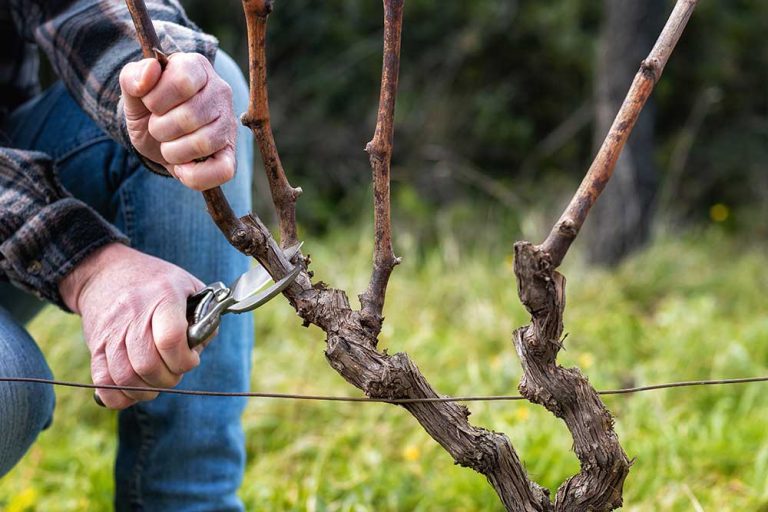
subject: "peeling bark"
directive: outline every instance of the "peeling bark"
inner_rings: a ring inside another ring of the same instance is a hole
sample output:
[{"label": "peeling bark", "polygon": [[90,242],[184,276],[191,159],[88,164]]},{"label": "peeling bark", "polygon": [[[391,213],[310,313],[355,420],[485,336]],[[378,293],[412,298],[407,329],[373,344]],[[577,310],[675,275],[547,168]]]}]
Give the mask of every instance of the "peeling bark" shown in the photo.
[{"label": "peeling bark", "polygon": [[609,511],[621,506],[623,485],[631,464],[621,447],[613,428],[613,419],[596,392],[577,368],[564,368],[555,362],[562,345],[563,322],[562,317],[565,306],[565,278],[554,269],[549,254],[527,242],[520,242],[515,245],[515,269],[521,301],[532,316],[532,323],[515,331],[513,340],[525,373],[518,388],[522,395],[532,402],[541,405],[566,423],[574,440],[574,450],[581,464],[581,472],[568,480],[558,489],[555,502],[555,511]]},{"label": "peeling bark", "polygon": [[[627,137],[694,9],[698,0],[679,0],[654,49],[643,64],[603,146],[566,211],[540,247],[523,241],[515,245],[515,271],[521,300],[532,316],[532,325],[515,330],[514,343],[525,372],[519,390],[528,399],[543,406],[566,423],[574,439],[574,449],[581,463],[581,472],[561,485],[552,504],[547,490],[530,480],[507,436],[470,425],[468,408],[453,402],[413,402],[401,404],[454,459],[456,463],[485,475],[508,512],[609,511],[621,505],[623,482],[631,466],[613,430],[613,419],[579,369],[558,367],[555,359],[562,345],[562,316],[565,305],[565,279],[556,271],[594,203],[608,181]],[[403,0],[384,0],[385,19],[384,59],[380,105],[375,135],[368,147],[374,179],[375,242],[373,271],[369,287],[361,296],[362,309],[354,311],[345,292],[312,282],[307,260],[298,253],[290,263],[267,228],[254,213],[237,219],[220,189],[204,192],[210,215],[233,246],[258,260],[276,281],[297,265],[306,267],[283,293],[305,325],[314,324],[326,332],[326,359],[337,372],[369,397],[383,399],[432,399],[440,397],[406,354],[387,355],[376,350],[388,278],[397,262],[392,250],[389,196],[389,173],[393,137]],[[270,127],[266,85],[265,33],[272,2],[267,0],[243,0],[248,25],[251,73],[251,106],[242,121],[254,130],[264,160],[278,216],[283,248],[296,242],[295,202],[300,190],[291,187],[282,168]],[[134,18],[145,53],[159,47],[139,19]],[[143,0],[126,0],[132,13],[143,10]]]}]

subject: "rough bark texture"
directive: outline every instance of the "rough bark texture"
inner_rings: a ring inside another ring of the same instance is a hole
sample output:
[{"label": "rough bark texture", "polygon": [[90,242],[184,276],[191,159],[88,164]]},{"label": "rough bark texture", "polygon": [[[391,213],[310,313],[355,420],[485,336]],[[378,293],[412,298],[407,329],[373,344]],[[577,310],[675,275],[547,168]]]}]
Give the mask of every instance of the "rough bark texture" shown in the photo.
[{"label": "rough bark texture", "polygon": [[609,511],[621,506],[623,483],[629,471],[630,462],[621,447],[613,428],[613,419],[596,392],[577,368],[564,368],[556,364],[557,355],[562,346],[561,338],[563,331],[562,315],[565,307],[565,278],[553,269],[549,254],[527,242],[520,242],[515,245],[515,270],[520,298],[532,317],[532,324],[515,331],[514,342],[524,370],[524,375],[519,386],[521,394],[531,401],[542,405],[566,423],[574,440],[573,448],[581,464],[581,472],[568,480],[558,489],[555,502],[555,511]]},{"label": "rough bark texture", "polygon": [[[406,354],[383,355],[376,348],[383,318],[382,312],[388,279],[399,260],[394,256],[391,237],[389,186],[403,14],[403,0],[384,0],[385,27],[383,68],[379,109],[374,137],[367,147],[373,172],[375,237],[373,269],[370,284],[360,297],[361,311],[352,310],[345,292],[327,287],[322,283],[313,285],[308,272],[303,272],[285,294],[306,325],[313,324],[325,330],[327,346],[325,354],[328,361],[346,380],[372,398],[439,398],[437,394]],[[452,455],[457,464],[471,468],[485,475],[508,510],[523,511],[543,511],[551,509],[548,492],[529,480],[519,459],[506,436],[473,426],[468,422],[469,410],[455,403],[423,402],[401,405],[412,414],[432,437]],[[266,70],[264,56],[264,38],[268,11],[248,0],[244,0],[251,50],[251,109],[242,119],[265,143],[258,142],[269,174],[268,161],[271,155],[279,162],[270,126],[266,91]],[[257,217],[251,215],[241,219],[248,233],[239,239],[253,240],[251,245],[237,247],[260,261],[272,274],[276,267],[280,268],[274,277],[278,278],[290,268],[267,229]],[[290,209],[279,206],[277,198],[290,196],[290,186],[281,169],[278,177],[270,180],[282,231],[295,233],[295,196]]]},{"label": "rough bark texture", "polygon": [[[507,437],[469,424],[469,409],[453,402],[418,402],[401,404],[458,463],[485,475],[508,511],[608,511],[619,506],[629,463],[612,429],[612,418],[579,370],[560,368],[555,360],[561,345],[565,279],[555,271],[583,223],[586,215],[607,182],[626,139],[695,6],[697,0],[680,0],[649,58],[645,60],[607,138],[576,195],[544,243],[537,248],[526,242],[516,244],[516,271],[521,299],[532,315],[532,325],[515,331],[515,345],[526,373],[519,387],[524,395],[564,419],[574,438],[574,448],[582,466],[580,473],[562,484],[553,505],[546,490],[530,480]],[[389,214],[389,174],[399,58],[403,0],[384,0],[385,34],[381,100],[375,135],[368,148],[373,171],[376,233],[372,282],[361,298],[362,310],[353,310],[345,292],[312,282],[312,274],[305,269],[283,293],[306,325],[315,324],[326,333],[328,363],[348,381],[370,397],[384,399],[432,399],[440,397],[406,354],[387,355],[376,350],[387,281],[396,262],[392,250]],[[266,0],[242,0],[248,23],[251,55],[251,107],[242,120],[257,133],[279,219],[283,248],[296,240],[295,202],[298,191],[290,186],[281,168],[270,126],[266,89],[265,30],[272,3]],[[257,259],[276,281],[297,265],[306,266],[309,262],[298,253],[290,263],[263,223],[253,213],[237,219],[221,190],[204,192],[210,215],[231,243],[241,251]]]},{"label": "rough bark texture", "polygon": [[[326,357],[330,365],[350,383],[372,398],[393,399],[413,399],[436,398],[440,397],[406,354],[385,355],[376,350],[377,332],[367,324],[361,312],[353,310],[344,291],[330,288],[321,283],[312,284],[307,272],[302,272],[297,279],[284,293],[305,323],[319,326],[326,334]],[[450,402],[426,402],[400,405],[412,414],[432,437],[451,454],[457,464],[474,469],[485,476],[496,491],[508,511],[552,511],[547,491],[528,479],[522,464],[506,436],[471,425],[468,420],[469,410],[464,406]],[[246,253],[254,257],[278,277],[291,266],[265,226],[255,216],[247,216],[242,219],[247,231],[246,237],[254,242],[243,248]]]},{"label": "rough bark texture", "polygon": [[[588,229],[586,230],[588,258],[593,263],[603,265],[615,265],[634,250],[644,245],[649,238],[658,183],[653,157],[655,109],[651,98],[642,113],[617,163],[613,178],[607,186],[605,195],[595,206]],[[594,139],[598,145],[608,132],[640,62],[650,49],[663,22],[664,0],[603,0],[604,19],[598,48],[596,74]]]}]

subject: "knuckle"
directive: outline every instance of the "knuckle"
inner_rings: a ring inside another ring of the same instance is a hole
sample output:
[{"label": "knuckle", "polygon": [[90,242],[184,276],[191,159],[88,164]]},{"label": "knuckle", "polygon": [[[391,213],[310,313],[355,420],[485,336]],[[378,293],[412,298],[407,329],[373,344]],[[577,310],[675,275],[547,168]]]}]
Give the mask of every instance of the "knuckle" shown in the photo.
[{"label": "knuckle", "polygon": [[148,358],[142,358],[137,361],[133,363],[133,366],[135,373],[146,380],[146,378],[150,378],[157,376],[160,372],[161,368],[159,361]]},{"label": "knuckle", "polygon": [[116,385],[121,386],[131,386],[138,385],[138,383],[133,369],[127,366],[122,366],[113,369],[112,368],[110,374],[112,378]]},{"label": "knuckle", "polygon": [[206,57],[199,53],[190,53],[189,56],[190,60],[199,66],[205,71],[210,67],[210,63]]},{"label": "knuckle", "polygon": [[156,333],[154,342],[157,349],[162,352],[170,351],[176,348],[181,344],[186,342],[186,328],[180,325],[171,327],[167,327]]},{"label": "knuckle", "polygon": [[173,350],[179,345],[182,340],[181,336],[174,336],[164,333],[155,339],[155,345],[159,351],[163,352],[167,352]]},{"label": "knuckle", "polygon": [[205,67],[201,64],[200,60],[208,62],[202,55],[194,54],[185,54],[177,59],[171,84],[176,94],[187,99],[192,97],[203,88],[207,80],[207,72]]},{"label": "knuckle", "polygon": [[160,151],[162,156],[168,163],[173,164],[180,164],[184,163],[178,158],[178,153],[177,144],[167,142],[160,144]]},{"label": "knuckle", "polygon": [[207,156],[211,154],[212,150],[211,146],[211,142],[209,138],[204,136],[200,136],[194,138],[191,142],[191,148],[196,155],[203,156]]},{"label": "knuckle", "polygon": [[170,59],[170,65],[180,67],[188,66],[192,59],[192,54],[188,52],[177,52],[171,54]]},{"label": "knuckle", "polygon": [[213,139],[213,144],[216,146],[211,148],[217,152],[220,151],[225,150],[232,144],[230,132],[230,125],[229,120],[223,119],[219,127],[221,128],[217,130]]},{"label": "knuckle", "polygon": [[177,75],[172,83],[172,87],[177,95],[182,98],[189,98],[197,92],[195,81],[191,73],[181,73]]},{"label": "knuckle", "polygon": [[230,103],[233,96],[233,90],[231,86],[226,81],[222,80],[220,80],[221,84],[222,93],[226,99],[230,100],[228,103]]},{"label": "knuckle", "polygon": [[154,114],[150,116],[147,127],[148,131],[152,138],[156,140],[160,140],[164,139],[165,130],[164,127],[164,119]]},{"label": "knuckle", "polygon": [[126,290],[121,290],[115,298],[114,303],[110,307],[114,309],[115,316],[122,317],[123,323],[118,327],[116,324],[113,329],[110,329],[110,332],[115,333],[119,332],[125,325],[124,321],[140,315],[145,310],[144,297],[140,294],[132,293]]},{"label": "knuckle", "polygon": [[178,109],[175,118],[175,123],[177,128],[180,133],[188,133],[197,128],[198,124],[198,118],[196,109],[192,108],[185,108],[183,107]]}]

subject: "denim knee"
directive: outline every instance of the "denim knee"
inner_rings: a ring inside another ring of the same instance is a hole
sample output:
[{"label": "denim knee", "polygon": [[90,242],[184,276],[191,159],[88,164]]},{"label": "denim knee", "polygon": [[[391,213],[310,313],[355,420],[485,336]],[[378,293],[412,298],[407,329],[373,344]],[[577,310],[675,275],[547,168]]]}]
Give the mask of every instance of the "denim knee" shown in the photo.
[{"label": "denim knee", "polygon": [[54,394],[50,385],[36,384],[24,384],[2,383],[0,387],[0,477],[9,472],[24,455],[36,439],[39,433],[51,423],[54,404]]},{"label": "denim knee", "polygon": [[[52,420],[55,399],[52,387],[47,384],[2,382],[0,386],[0,477],[10,471],[26,452],[35,440],[40,432],[48,426]],[[51,373],[39,349],[23,328],[16,324],[5,310],[0,307],[0,377],[21,377],[52,378]]]}]

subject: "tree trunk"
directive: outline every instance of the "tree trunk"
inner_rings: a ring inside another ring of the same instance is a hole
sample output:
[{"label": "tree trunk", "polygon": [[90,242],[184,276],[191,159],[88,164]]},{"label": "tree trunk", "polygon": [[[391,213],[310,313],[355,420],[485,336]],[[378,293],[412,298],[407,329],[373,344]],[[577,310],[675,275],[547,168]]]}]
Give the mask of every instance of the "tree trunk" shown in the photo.
[{"label": "tree trunk", "polygon": [[[657,176],[653,160],[655,115],[653,101],[648,102],[617,164],[613,179],[607,186],[607,192],[595,206],[586,234],[588,241],[588,257],[590,262],[601,265],[615,265],[631,252],[645,244],[649,237],[652,214],[657,187]],[[636,72],[638,64],[647,54],[663,21],[664,0],[604,0],[604,17],[598,49],[595,82],[595,124],[594,139],[596,147],[603,141],[624,98],[626,91]]]}]

